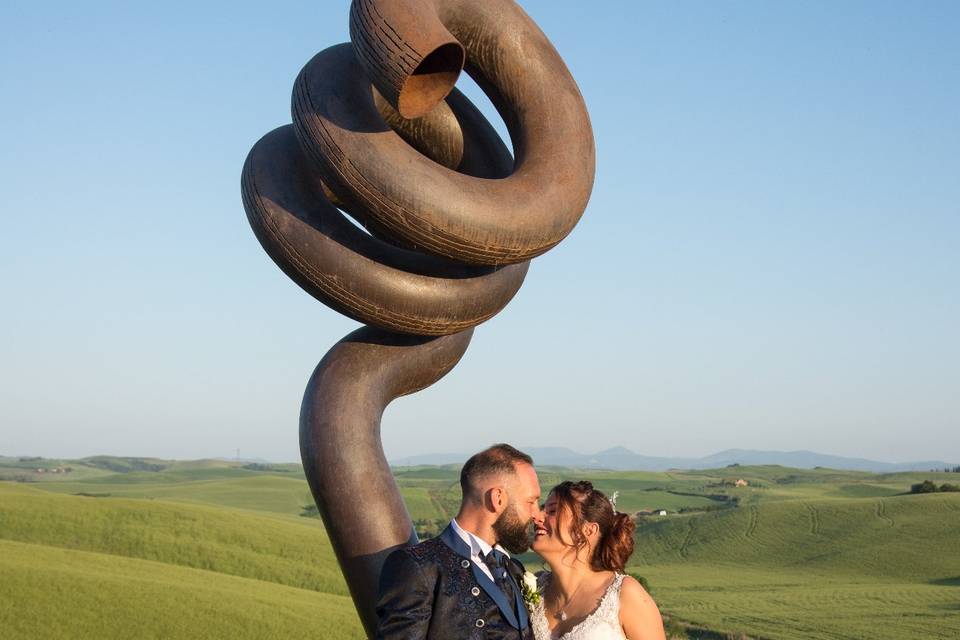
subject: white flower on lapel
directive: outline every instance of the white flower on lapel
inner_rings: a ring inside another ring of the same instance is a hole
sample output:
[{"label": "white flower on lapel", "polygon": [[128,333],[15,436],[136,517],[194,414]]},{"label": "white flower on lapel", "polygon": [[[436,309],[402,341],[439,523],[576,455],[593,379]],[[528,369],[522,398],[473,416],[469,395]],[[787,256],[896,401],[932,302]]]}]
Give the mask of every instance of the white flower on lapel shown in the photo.
[{"label": "white flower on lapel", "polygon": [[530,609],[539,604],[541,600],[541,595],[537,588],[537,578],[532,572],[526,571],[522,577],[521,586],[522,594],[524,601]]}]

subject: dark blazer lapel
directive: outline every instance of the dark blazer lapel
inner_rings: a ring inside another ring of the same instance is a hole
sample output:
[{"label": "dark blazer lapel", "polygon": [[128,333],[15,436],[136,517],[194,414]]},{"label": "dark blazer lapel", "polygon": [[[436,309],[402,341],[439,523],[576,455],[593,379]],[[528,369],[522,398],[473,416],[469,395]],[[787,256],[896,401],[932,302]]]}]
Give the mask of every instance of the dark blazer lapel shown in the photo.
[{"label": "dark blazer lapel", "polygon": [[523,576],[525,572],[525,568],[521,562],[512,558],[507,559],[507,564],[510,569],[508,572],[515,583],[514,594],[515,594],[516,608],[519,614],[519,619],[520,629],[524,628],[529,625],[529,621],[526,603],[523,598]]},{"label": "dark blazer lapel", "polygon": [[518,629],[522,629],[528,626],[529,622],[526,604],[521,595],[521,589],[519,586],[515,591],[515,595],[516,609],[519,613]]},{"label": "dark blazer lapel", "polygon": [[[509,624],[519,630],[524,628],[527,624],[521,624],[509,603],[505,594],[471,559],[472,551],[465,541],[453,530],[452,526],[448,526],[441,535],[441,540],[459,556],[467,560],[471,566],[473,574],[478,584],[495,602]],[[525,604],[518,598],[518,605],[517,609],[520,613],[521,618],[525,618]],[[515,589],[515,593],[519,594],[519,589]]]}]

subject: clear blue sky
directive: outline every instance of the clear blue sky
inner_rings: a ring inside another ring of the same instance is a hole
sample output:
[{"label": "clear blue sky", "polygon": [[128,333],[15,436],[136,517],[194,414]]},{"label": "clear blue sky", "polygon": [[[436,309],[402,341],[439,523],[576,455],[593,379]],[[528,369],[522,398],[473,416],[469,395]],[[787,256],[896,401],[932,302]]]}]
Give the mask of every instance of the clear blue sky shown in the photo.
[{"label": "clear blue sky", "polygon": [[[812,450],[890,460],[937,458],[960,462],[960,95],[960,2],[602,2],[530,0],[521,2],[566,59],[587,101],[597,141],[598,163],[594,196],[579,227],[558,248],[534,262],[525,285],[503,313],[478,329],[469,353],[446,380],[387,409],[383,431],[388,456],[477,449],[493,441],[594,451],[619,444],[648,455],[699,455],[730,447]],[[292,81],[313,53],[348,39],[346,0],[300,3],[37,3],[16,1],[0,5],[0,90],[2,217],[0,240],[0,454],[78,456],[102,453],[186,458],[241,455],[279,460],[298,460],[297,421],[302,390],[315,364],[333,343],[356,326],[303,293],[265,256],[246,223],[238,181],[245,154],[261,135],[288,121]]]}]

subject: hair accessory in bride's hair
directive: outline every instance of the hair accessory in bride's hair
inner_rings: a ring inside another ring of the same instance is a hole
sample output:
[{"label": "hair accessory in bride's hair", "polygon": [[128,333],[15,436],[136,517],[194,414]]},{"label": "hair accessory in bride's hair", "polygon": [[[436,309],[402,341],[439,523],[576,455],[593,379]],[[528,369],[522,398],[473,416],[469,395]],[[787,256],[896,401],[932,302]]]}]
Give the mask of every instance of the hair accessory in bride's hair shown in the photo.
[{"label": "hair accessory in bride's hair", "polygon": [[616,501],[618,497],[619,493],[618,491],[614,491],[614,492],[610,498],[608,499],[612,508],[614,513],[617,513]]}]

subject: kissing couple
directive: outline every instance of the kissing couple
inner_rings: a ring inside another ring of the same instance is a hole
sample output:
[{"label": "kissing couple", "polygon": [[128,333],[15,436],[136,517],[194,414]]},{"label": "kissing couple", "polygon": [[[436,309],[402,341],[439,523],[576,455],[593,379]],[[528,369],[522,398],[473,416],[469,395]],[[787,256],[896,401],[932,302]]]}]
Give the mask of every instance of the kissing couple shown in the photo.
[{"label": "kissing couple", "polygon": [[[458,514],[438,537],[392,552],[383,566],[377,610],[377,640],[624,640],[665,640],[663,625],[657,606],[638,581],[623,572],[634,548],[634,524],[629,515],[617,512],[614,503],[588,481],[564,481],[551,489],[542,505],[538,478],[530,456],[506,444],[497,444],[472,456],[461,469],[462,500]],[[530,549],[539,555],[550,570],[534,575],[512,556]]]}]

